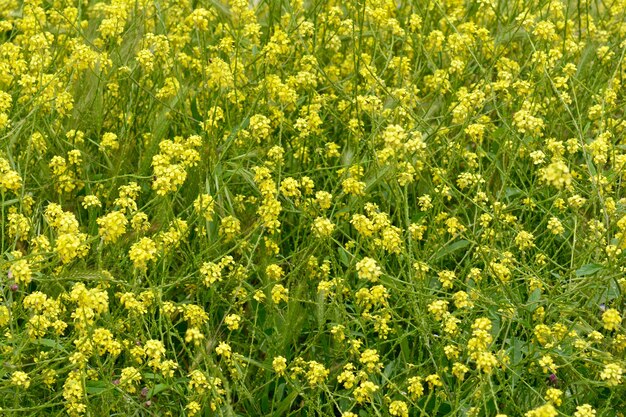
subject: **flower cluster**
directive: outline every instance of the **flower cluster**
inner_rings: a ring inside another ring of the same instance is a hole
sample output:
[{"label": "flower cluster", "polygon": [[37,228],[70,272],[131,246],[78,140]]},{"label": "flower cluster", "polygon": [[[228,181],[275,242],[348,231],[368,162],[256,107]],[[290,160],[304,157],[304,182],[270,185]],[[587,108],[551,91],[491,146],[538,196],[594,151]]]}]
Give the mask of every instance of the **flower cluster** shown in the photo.
[{"label": "flower cluster", "polygon": [[280,1],[0,0],[0,409],[1,415],[160,415],[322,415],[591,417],[620,415],[626,408],[626,193],[625,92],[626,0],[597,1],[449,0]]}]

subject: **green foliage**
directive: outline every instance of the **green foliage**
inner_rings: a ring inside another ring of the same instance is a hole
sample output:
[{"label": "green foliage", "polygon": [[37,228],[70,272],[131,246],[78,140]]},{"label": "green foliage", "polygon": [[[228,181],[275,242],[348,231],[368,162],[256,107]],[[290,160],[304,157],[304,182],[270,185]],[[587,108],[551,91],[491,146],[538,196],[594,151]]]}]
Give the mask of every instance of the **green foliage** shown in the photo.
[{"label": "green foliage", "polygon": [[0,9],[0,413],[10,416],[213,416],[495,416],[556,417],[622,416],[626,408],[625,299],[626,197],[620,188],[626,164],[623,84],[626,17],[626,2],[516,1],[255,1],[3,0]]}]

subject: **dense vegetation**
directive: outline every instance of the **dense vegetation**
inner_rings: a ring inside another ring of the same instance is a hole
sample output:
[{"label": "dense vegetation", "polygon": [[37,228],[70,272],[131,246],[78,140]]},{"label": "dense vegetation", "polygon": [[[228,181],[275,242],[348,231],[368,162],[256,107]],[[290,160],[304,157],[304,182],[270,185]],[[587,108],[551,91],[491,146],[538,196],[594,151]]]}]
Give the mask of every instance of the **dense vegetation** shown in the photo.
[{"label": "dense vegetation", "polygon": [[203,0],[0,0],[0,408],[6,416],[443,416],[492,417],[621,416],[626,407],[625,304],[626,195],[620,185],[626,174],[625,101],[626,1],[480,0],[233,1]]}]

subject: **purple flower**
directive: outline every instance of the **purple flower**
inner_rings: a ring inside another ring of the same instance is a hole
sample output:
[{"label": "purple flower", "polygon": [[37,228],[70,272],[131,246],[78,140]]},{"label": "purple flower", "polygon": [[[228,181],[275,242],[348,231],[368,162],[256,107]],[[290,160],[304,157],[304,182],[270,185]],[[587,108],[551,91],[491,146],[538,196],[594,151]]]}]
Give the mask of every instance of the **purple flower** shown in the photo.
[{"label": "purple flower", "polygon": [[550,385],[557,386],[558,384],[558,377],[553,373],[551,374],[550,374],[548,378],[548,382]]}]

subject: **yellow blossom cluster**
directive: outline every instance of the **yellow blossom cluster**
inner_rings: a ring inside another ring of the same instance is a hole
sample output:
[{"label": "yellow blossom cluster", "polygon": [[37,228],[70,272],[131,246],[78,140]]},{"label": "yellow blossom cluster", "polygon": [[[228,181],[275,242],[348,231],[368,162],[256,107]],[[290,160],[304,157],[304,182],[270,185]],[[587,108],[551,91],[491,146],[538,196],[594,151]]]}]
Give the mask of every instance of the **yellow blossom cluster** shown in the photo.
[{"label": "yellow blossom cluster", "polygon": [[625,89],[626,0],[597,1],[449,0],[278,1],[0,0],[0,415],[132,416],[287,415],[397,416],[432,415],[556,417],[620,416],[626,408],[626,193]]}]

